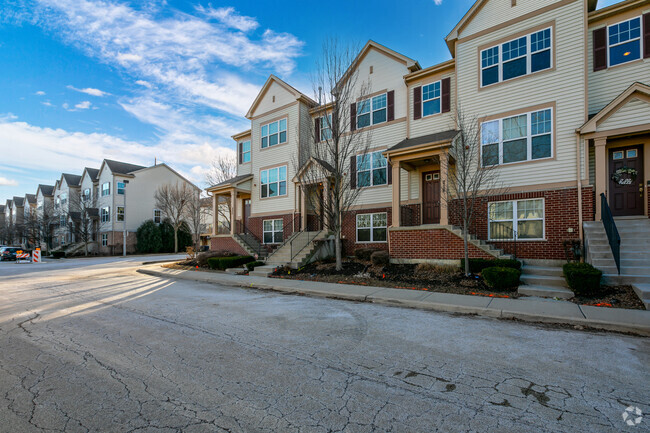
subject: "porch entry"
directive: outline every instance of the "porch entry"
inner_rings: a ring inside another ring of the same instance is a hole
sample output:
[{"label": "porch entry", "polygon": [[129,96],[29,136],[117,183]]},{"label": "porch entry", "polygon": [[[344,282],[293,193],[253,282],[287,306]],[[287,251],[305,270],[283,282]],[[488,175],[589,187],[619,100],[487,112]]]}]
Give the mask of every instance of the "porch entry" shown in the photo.
[{"label": "porch entry", "polygon": [[609,205],[614,216],[623,216],[644,215],[644,198],[643,145],[635,145],[635,146],[615,148],[609,149]]},{"label": "porch entry", "polygon": [[245,199],[243,200],[244,206],[244,214],[243,223],[244,231],[247,231],[246,230],[250,216],[251,208],[251,200],[249,199]]},{"label": "porch entry", "polygon": [[440,192],[440,172],[437,171],[422,172],[422,224],[440,224],[440,201],[441,197]]}]

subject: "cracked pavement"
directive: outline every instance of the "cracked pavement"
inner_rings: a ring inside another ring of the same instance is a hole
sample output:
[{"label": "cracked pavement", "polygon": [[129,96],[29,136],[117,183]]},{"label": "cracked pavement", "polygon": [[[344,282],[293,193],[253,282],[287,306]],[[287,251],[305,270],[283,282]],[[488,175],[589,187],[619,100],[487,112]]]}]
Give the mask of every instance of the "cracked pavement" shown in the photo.
[{"label": "cracked pavement", "polygon": [[[438,432],[591,432],[650,431],[650,339],[611,333],[594,333],[561,328],[344,301],[288,295],[179,280],[168,280],[135,273],[137,262],[106,258],[42,265],[0,264],[0,432]],[[633,428],[623,423],[622,412],[631,404],[649,415]]]}]

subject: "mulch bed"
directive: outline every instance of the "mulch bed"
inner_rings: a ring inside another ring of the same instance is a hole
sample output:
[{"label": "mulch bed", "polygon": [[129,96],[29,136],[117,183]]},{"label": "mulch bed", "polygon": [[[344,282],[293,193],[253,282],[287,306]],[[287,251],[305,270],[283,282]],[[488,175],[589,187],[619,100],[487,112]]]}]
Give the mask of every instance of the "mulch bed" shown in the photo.
[{"label": "mulch bed", "polygon": [[593,297],[575,297],[569,300],[577,304],[613,308],[638,309],[644,310],[645,306],[634,291],[630,285],[623,285],[619,286],[602,286],[600,293]]}]

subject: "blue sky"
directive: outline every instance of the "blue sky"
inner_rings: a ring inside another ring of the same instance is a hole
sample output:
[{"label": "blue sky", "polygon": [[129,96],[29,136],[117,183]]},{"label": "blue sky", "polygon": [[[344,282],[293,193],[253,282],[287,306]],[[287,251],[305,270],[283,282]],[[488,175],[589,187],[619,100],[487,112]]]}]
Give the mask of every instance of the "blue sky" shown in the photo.
[{"label": "blue sky", "polygon": [[[80,174],[85,166],[98,167],[103,157],[148,165],[163,160],[203,187],[204,172],[216,156],[233,152],[234,146],[230,136],[249,127],[244,115],[269,74],[274,73],[311,96],[310,74],[324,40],[332,37],[361,46],[370,38],[419,61],[423,68],[451,58],[443,39],[475,0],[412,0],[408,10],[399,2],[383,0],[372,2],[333,0],[319,8],[306,1],[240,1],[232,3],[193,1],[1,0],[0,11],[0,205],[9,197],[35,192],[38,183],[51,184],[64,172]],[[617,1],[600,0],[599,8]]]}]

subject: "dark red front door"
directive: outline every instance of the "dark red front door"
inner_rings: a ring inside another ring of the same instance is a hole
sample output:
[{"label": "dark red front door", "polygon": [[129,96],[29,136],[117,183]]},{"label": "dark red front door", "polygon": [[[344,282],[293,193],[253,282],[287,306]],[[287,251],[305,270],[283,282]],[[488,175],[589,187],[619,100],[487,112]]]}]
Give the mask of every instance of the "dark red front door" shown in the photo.
[{"label": "dark red front door", "polygon": [[249,199],[245,199],[244,202],[244,219],[243,224],[244,228],[246,228],[250,217],[251,205],[251,200]]},{"label": "dark red front door", "polygon": [[644,177],[643,170],[643,158],[642,151],[643,149],[641,145],[622,148],[614,148],[609,150],[609,203],[613,216],[643,215],[644,191],[643,181]]},{"label": "dark red front door", "polygon": [[422,224],[440,224],[440,185],[439,172],[424,172],[422,175],[423,195],[422,199],[423,201],[422,206],[423,210],[422,217]]}]

